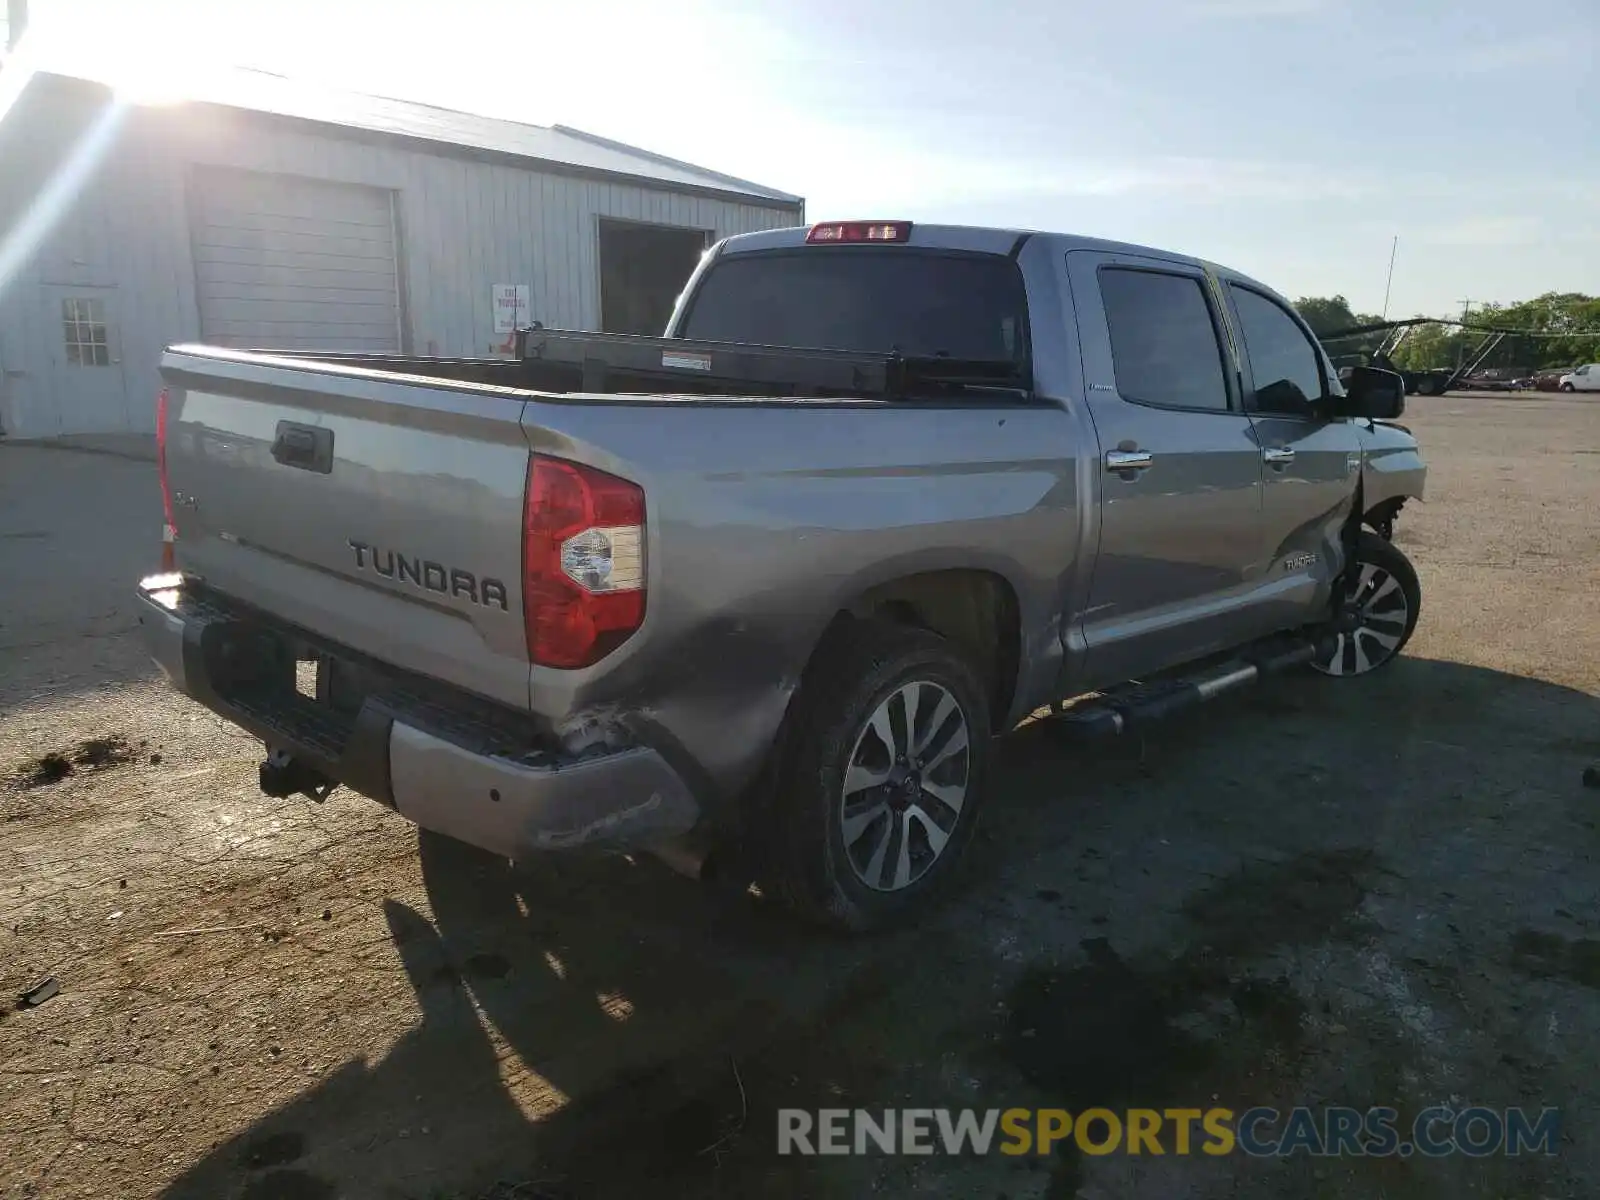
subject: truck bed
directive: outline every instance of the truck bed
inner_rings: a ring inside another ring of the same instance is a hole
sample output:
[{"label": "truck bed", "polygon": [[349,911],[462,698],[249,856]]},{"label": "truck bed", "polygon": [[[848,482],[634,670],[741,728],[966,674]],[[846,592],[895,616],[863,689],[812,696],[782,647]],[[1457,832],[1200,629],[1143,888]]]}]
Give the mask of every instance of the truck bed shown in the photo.
[{"label": "truck bed", "polygon": [[265,352],[267,356],[376,371],[557,394],[580,394],[587,403],[604,402],[607,394],[628,397],[631,403],[643,396],[863,400],[902,399],[978,389],[1024,393],[1029,383],[1013,363],[882,354],[533,328],[517,332],[515,357],[508,359],[451,358],[336,352]]}]

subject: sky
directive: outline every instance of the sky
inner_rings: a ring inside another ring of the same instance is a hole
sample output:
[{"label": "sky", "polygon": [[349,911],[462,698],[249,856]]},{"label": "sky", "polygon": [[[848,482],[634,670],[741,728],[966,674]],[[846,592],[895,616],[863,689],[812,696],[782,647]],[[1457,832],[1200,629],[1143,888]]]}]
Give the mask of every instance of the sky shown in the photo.
[{"label": "sky", "polygon": [[562,123],[805,196],[808,219],[856,217],[1010,226],[1102,236],[1196,254],[1247,272],[1291,296],[1344,294],[1357,311],[1381,311],[1393,239],[1399,237],[1388,315],[1460,313],[1463,302],[1516,301],[1548,291],[1600,291],[1600,0],[782,0],[268,0],[31,0],[33,35],[85,42],[178,90],[185,72],[228,61],[358,90],[540,124]]}]

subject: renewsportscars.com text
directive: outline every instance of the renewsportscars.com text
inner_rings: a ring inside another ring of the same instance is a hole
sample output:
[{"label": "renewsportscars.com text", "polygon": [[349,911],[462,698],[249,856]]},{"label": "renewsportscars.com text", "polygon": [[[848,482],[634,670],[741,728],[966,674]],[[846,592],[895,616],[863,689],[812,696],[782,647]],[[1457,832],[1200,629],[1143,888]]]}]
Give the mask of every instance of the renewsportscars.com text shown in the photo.
[{"label": "renewsportscars.com text", "polygon": [[1407,1121],[1392,1107],[1325,1106],[1286,1109],[1256,1107],[1238,1112],[1229,1108],[1086,1109],[1076,1113],[1058,1108],[962,1109],[779,1109],[777,1127],[779,1155],[948,1154],[1048,1155],[1069,1145],[1088,1155],[1227,1155],[1241,1153],[1254,1157],[1425,1156],[1554,1155],[1559,1135],[1559,1110],[1436,1106],[1421,1110]]}]

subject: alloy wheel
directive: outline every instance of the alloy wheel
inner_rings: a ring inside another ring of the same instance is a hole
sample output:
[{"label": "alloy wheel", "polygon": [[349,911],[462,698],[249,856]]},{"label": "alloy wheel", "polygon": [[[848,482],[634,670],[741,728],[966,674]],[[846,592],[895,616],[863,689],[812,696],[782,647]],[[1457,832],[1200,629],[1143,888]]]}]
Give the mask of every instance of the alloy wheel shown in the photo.
[{"label": "alloy wheel", "polygon": [[1405,590],[1396,576],[1376,564],[1365,561],[1347,587],[1345,601],[1345,623],[1335,637],[1330,652],[1311,664],[1317,671],[1334,676],[1360,675],[1375,669],[1392,658],[1405,638],[1410,612]]},{"label": "alloy wheel", "polygon": [[840,828],[846,856],[858,880],[877,891],[900,891],[923,877],[944,852],[966,803],[969,782],[971,735],[967,716],[950,690],[938,683],[913,680],[898,687],[877,705],[856,738],[844,777],[840,800]]}]

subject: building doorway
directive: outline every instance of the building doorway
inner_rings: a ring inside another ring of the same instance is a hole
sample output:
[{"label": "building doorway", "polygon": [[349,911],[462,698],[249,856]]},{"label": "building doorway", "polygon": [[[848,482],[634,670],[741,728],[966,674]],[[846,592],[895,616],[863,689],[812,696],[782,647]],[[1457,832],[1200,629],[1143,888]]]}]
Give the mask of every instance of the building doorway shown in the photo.
[{"label": "building doorway", "polygon": [[713,237],[711,231],[601,218],[599,222],[599,249],[602,332],[658,336],[664,332],[677,298]]},{"label": "building doorway", "polygon": [[57,435],[153,430],[154,398],[149,399],[148,414],[130,414],[123,365],[116,289],[107,287],[46,285],[42,288],[43,326],[49,347],[50,387],[55,428],[48,432]]}]

